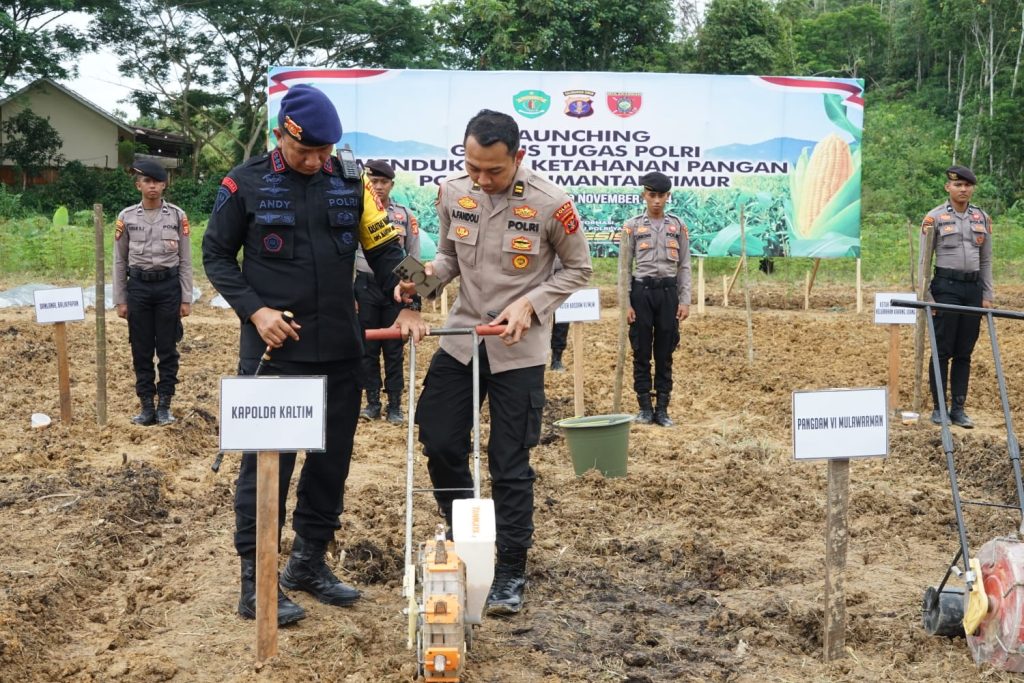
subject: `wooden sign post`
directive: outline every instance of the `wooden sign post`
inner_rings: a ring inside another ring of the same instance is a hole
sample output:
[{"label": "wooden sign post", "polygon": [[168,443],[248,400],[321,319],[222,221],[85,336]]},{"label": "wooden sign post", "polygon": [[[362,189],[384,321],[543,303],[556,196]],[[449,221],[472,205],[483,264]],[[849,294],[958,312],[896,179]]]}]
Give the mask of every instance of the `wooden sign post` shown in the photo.
[{"label": "wooden sign post", "polygon": [[37,323],[54,323],[54,340],[57,353],[59,397],[61,419],[65,424],[70,423],[72,417],[66,321],[81,321],[85,318],[82,287],[37,290],[33,293]]},{"label": "wooden sign post", "polygon": [[220,447],[221,452],[244,451],[257,451],[256,496],[256,662],[264,662],[278,654],[277,599],[278,595],[279,495],[280,451],[304,451],[308,452],[323,451],[325,447],[326,377],[293,377],[242,376],[221,378]]},{"label": "wooden sign post", "polygon": [[898,299],[914,301],[916,297],[912,294],[902,293],[876,293],[874,305],[874,323],[889,326],[888,369],[888,385],[889,403],[888,408],[891,415],[896,413],[899,402],[899,373],[900,341],[899,325],[904,324],[913,325],[916,321],[916,309],[891,306],[892,299]]},{"label": "wooden sign post", "polygon": [[104,426],[107,422],[106,363],[105,278],[103,223],[103,205],[98,203],[93,206],[95,246],[95,288],[96,354],[96,399],[97,425]]},{"label": "wooden sign post", "polygon": [[705,286],[704,263],[704,257],[697,257],[698,267],[697,290],[697,315],[705,315]]},{"label": "wooden sign post", "polygon": [[555,311],[554,323],[572,323],[573,341],[574,406],[575,417],[585,416],[583,374],[584,370],[584,352],[583,331],[579,323],[584,322],[600,321],[600,301],[598,288],[589,288],[576,291]]},{"label": "wooden sign post", "polygon": [[825,622],[823,628],[823,658],[826,663],[843,656],[845,645],[846,614],[845,601],[845,571],[848,546],[849,470],[851,458],[884,457],[888,455],[888,401],[886,388],[836,389],[817,391],[799,391],[793,393],[793,431],[794,459],[799,460],[828,459],[828,469],[825,549]]}]

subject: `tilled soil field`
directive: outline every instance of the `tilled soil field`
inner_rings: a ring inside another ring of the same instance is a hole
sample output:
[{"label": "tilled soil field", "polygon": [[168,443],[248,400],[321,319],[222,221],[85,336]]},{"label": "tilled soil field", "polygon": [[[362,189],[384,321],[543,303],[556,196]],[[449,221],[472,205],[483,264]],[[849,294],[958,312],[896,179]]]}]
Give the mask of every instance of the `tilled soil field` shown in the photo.
[{"label": "tilled soil field", "polygon": [[[568,354],[569,373],[548,373],[544,435],[536,450],[536,545],[530,556],[527,608],[511,620],[488,618],[476,633],[465,682],[612,681],[1002,681],[1012,676],[975,666],[964,640],[928,637],[919,623],[923,590],[940,579],[958,544],[939,432],[929,423],[891,426],[889,458],[852,462],[845,659],[822,663],[826,465],[792,459],[790,416],[793,390],[883,386],[887,380],[888,331],[873,324],[869,305],[856,314],[851,288],[818,287],[807,313],[797,288],[777,286],[753,293],[754,362],[748,362],[745,311],[712,298],[707,313],[686,321],[675,360],[674,427],[632,426],[627,477],[575,476],[565,441],[553,422],[573,414],[572,346]],[[360,425],[341,532],[331,559],[339,576],[363,589],[366,598],[352,608],[325,607],[301,593],[292,596],[309,611],[308,619],[280,631],[280,656],[257,668],[254,623],[237,618],[238,563],[232,547],[232,497],[238,459],[229,454],[219,475],[209,469],[217,448],[218,379],[235,371],[238,320],[232,312],[209,307],[207,294],[187,320],[175,425],[137,428],[127,420],[136,410],[125,323],[107,313],[108,425],[96,426],[95,318],[68,324],[74,419],[60,423],[56,356],[51,327],[35,324],[32,309],[0,309],[0,415],[0,681],[410,681],[415,671],[414,655],[406,650],[402,597],[405,429],[380,422]],[[969,411],[979,428],[954,431],[962,489],[969,498],[1015,502],[990,345],[984,335],[976,351]],[[586,413],[612,412],[618,313],[608,289],[602,321],[584,327]],[[1024,387],[1024,323],[998,322],[1012,410],[1020,420]],[[1012,513],[970,510],[967,522],[973,545],[1013,531],[1021,521]],[[901,406],[909,407],[912,391],[913,328],[901,328]],[[438,520],[423,496],[416,507],[417,531],[424,537]],[[1000,288],[1001,306],[1024,311],[1024,288]],[[48,428],[30,428],[33,411],[55,417]],[[627,370],[625,411],[636,410]],[[286,554],[294,533],[286,526],[283,543]],[[422,459],[416,476],[427,484]]]}]

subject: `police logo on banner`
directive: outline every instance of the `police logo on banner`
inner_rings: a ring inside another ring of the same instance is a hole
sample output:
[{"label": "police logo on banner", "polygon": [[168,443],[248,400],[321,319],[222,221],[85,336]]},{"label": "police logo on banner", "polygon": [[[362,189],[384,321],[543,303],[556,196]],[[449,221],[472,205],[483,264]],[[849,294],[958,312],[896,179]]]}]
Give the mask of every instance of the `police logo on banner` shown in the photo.
[{"label": "police logo on banner", "polygon": [[615,115],[623,118],[627,118],[637,113],[641,107],[642,99],[642,93],[618,92],[608,92],[606,101],[610,111]]},{"label": "police logo on banner", "polygon": [[593,99],[596,91],[582,90],[570,90],[562,92],[566,99],[564,113],[568,116],[575,118],[583,118],[588,117],[594,114]]},{"label": "police logo on banner", "polygon": [[546,113],[550,105],[551,97],[544,92],[539,90],[523,90],[513,96],[513,105],[516,112],[522,116],[529,118],[536,118]]}]

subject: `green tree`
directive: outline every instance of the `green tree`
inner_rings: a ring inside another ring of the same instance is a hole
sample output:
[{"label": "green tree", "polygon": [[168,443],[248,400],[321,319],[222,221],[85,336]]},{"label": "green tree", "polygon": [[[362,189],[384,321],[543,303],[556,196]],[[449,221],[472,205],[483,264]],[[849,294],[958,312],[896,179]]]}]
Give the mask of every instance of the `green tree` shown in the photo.
[{"label": "green tree", "polygon": [[699,70],[706,73],[763,75],[789,71],[792,66],[786,58],[791,52],[786,43],[788,38],[782,18],[776,14],[767,0],[712,0],[708,7],[704,22],[698,34],[697,65]]},{"label": "green tree", "polygon": [[889,36],[889,26],[874,5],[864,4],[846,8],[839,11],[824,13],[810,19],[800,22],[796,30],[795,41],[799,71],[816,75],[862,77],[869,80],[880,79],[883,75]]},{"label": "green tree", "polygon": [[22,191],[26,188],[28,178],[37,175],[43,168],[58,166],[64,161],[60,151],[63,145],[62,138],[49,122],[49,118],[40,117],[29,109],[23,109],[17,114],[3,122],[3,129],[6,139],[3,149],[3,156],[13,161],[22,178]]}]

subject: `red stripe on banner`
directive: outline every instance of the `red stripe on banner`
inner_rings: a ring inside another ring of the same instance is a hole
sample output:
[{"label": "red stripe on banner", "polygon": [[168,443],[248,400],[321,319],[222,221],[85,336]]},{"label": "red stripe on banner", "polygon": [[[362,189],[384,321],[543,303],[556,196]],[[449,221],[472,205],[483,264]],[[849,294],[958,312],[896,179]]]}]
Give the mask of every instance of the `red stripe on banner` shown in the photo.
[{"label": "red stripe on banner", "polygon": [[346,79],[367,78],[376,76],[386,73],[387,69],[312,69],[310,70],[296,70],[284,72],[271,76],[271,80],[275,83],[269,88],[269,94],[273,95],[289,88],[284,81],[296,79]]},{"label": "red stripe on banner", "polygon": [[848,93],[846,100],[853,104],[863,106],[864,101],[861,95],[862,89],[856,85],[840,82],[790,77],[759,77],[764,81],[784,88],[800,88],[832,90]]}]

